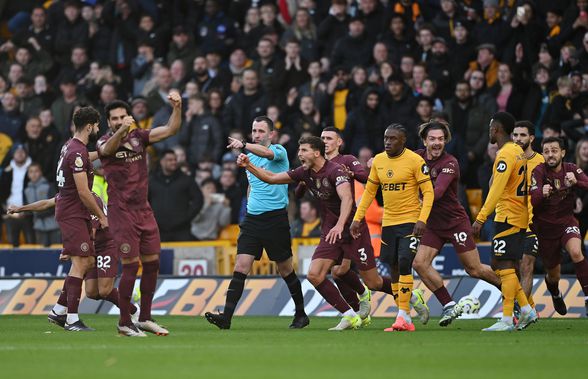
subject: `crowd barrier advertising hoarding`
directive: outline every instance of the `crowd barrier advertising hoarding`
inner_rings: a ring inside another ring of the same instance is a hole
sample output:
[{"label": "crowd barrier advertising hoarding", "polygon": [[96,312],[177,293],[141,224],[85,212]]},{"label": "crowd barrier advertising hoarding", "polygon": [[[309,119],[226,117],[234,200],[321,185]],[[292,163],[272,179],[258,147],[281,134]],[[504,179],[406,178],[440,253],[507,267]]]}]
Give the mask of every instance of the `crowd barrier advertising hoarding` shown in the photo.
[{"label": "crowd barrier advertising hoarding", "polygon": [[[230,277],[171,277],[159,279],[155,294],[152,313],[156,316],[165,315],[201,316],[207,311],[215,312],[223,308]],[[56,301],[63,284],[63,279],[45,278],[0,278],[0,314],[46,314]],[[294,305],[284,281],[278,277],[252,277],[246,281],[244,293],[234,314],[252,316],[291,316],[294,312]],[[482,305],[478,317],[492,317],[500,315],[502,303],[500,290],[483,281],[467,277],[452,277],[445,280],[445,285],[456,301],[467,294],[479,298]],[[568,313],[565,317],[572,318],[585,317],[584,296],[580,286],[575,277],[563,277],[560,283],[560,290],[568,307]],[[311,316],[337,316],[338,312],[328,304],[305,278],[301,277],[306,311]],[[542,277],[536,276],[534,280],[533,295],[540,317],[562,317],[554,313],[552,302]],[[380,292],[374,292],[372,299],[372,316],[377,317],[395,317],[397,310],[393,297]],[[108,302],[91,300],[82,295],[80,313],[118,314],[118,309]],[[425,297],[430,307],[432,317],[440,316],[442,309],[439,303],[419,280],[415,280],[415,288],[425,288]],[[135,289],[140,288],[138,279]]]}]

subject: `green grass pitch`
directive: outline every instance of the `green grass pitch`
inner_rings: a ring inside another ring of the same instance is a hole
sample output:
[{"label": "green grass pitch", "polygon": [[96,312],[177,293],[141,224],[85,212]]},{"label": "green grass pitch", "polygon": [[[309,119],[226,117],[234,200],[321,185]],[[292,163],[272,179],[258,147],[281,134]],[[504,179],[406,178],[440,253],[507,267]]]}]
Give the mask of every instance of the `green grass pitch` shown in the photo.
[{"label": "green grass pitch", "polygon": [[447,328],[442,328],[432,319],[427,326],[418,325],[415,333],[386,333],[381,330],[390,325],[391,319],[374,319],[370,327],[358,331],[330,332],[326,330],[338,322],[338,318],[312,318],[310,327],[302,330],[287,330],[291,318],[269,317],[235,317],[231,330],[218,330],[200,317],[161,317],[157,320],[171,330],[168,337],[129,338],[119,337],[115,333],[116,317],[85,314],[84,321],[98,331],[90,333],[68,333],[51,324],[42,316],[0,316],[0,372],[3,378],[21,379],[28,378],[158,378],[257,378],[325,378],[469,378],[574,378],[585,377],[588,348],[588,319],[542,319],[525,331],[509,333],[482,333],[480,329],[490,325],[494,320],[457,320]]}]

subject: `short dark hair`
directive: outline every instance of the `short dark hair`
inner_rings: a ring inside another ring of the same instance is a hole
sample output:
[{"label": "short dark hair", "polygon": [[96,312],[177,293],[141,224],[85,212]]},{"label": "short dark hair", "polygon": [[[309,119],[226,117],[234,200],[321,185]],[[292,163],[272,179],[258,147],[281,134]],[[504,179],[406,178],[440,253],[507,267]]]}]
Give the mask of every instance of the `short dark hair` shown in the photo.
[{"label": "short dark hair", "polygon": [[200,188],[201,188],[208,184],[213,184],[215,187],[215,191],[217,191],[218,193],[219,187],[216,181],[211,177],[209,177],[201,181]]},{"label": "short dark hair", "polygon": [[334,132],[341,138],[342,138],[342,134],[340,130],[337,128],[333,126],[327,126],[321,131],[328,132]]},{"label": "short dark hair", "polygon": [[319,151],[322,157],[323,156],[325,155],[325,145],[321,138],[320,138],[316,136],[305,136],[307,137],[303,137],[298,141],[299,145],[305,144],[309,144],[311,148],[315,151]]},{"label": "short dark hair", "polygon": [[450,129],[449,124],[443,121],[435,120],[431,120],[430,122],[424,123],[419,126],[419,135],[422,140],[425,140],[429,131],[434,130],[441,130],[443,131],[446,143],[450,141],[452,137]]},{"label": "short dark hair", "polygon": [[82,129],[89,124],[97,124],[100,120],[100,115],[98,111],[92,107],[87,106],[79,109],[74,113],[73,117],[73,121],[75,126],[75,130],[78,131],[84,130]]},{"label": "short dark hair", "polygon": [[261,115],[263,116],[257,116],[254,120],[254,122],[265,122],[268,127],[270,132],[274,130],[274,124],[273,120],[266,115]]},{"label": "short dark hair", "polygon": [[492,116],[492,122],[497,122],[499,123],[506,134],[509,135],[513,132],[515,125],[516,120],[515,119],[513,115],[507,112],[498,112]]},{"label": "short dark hair", "polygon": [[386,132],[388,130],[394,130],[399,132],[403,134],[405,137],[406,138],[408,134],[405,126],[401,124],[397,123],[392,123],[386,128]]},{"label": "short dark hair", "polygon": [[531,122],[527,120],[523,120],[515,122],[515,128],[519,127],[522,128],[526,128],[528,131],[529,135],[535,136],[535,127],[532,122]]},{"label": "short dark hair", "polygon": [[553,122],[546,122],[541,126],[541,130],[544,131],[547,129],[551,129],[558,133],[561,133],[562,129],[560,124]]},{"label": "short dark hair", "polygon": [[563,139],[558,137],[546,137],[548,138],[544,138],[541,144],[542,148],[545,144],[552,143],[558,143],[560,149],[565,150],[566,150],[566,148],[565,143]]},{"label": "short dark hair", "polygon": [[176,155],[175,151],[171,149],[167,149],[163,151],[160,155],[161,158],[159,159],[163,159],[167,154],[171,154]]},{"label": "short dark hair", "polygon": [[132,114],[132,112],[131,108],[129,104],[121,100],[115,100],[110,103],[106,105],[104,109],[107,119],[110,117],[110,111],[114,109],[124,108],[127,112],[128,116]]}]

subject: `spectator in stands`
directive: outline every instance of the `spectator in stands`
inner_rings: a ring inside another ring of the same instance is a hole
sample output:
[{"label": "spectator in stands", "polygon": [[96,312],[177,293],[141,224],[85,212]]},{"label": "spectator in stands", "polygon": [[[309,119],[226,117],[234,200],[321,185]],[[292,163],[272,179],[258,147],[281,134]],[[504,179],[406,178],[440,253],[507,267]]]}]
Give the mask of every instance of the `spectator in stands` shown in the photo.
[{"label": "spectator in stands", "polygon": [[[437,83],[438,95],[441,99],[446,100],[451,97],[451,84],[455,81],[454,72],[446,40],[442,38],[435,38],[433,41],[431,50],[432,54],[428,63],[425,67],[427,76],[432,79]],[[413,70],[413,80],[414,78],[414,72]]]},{"label": "spectator in stands", "polygon": [[14,141],[22,138],[22,127],[24,124],[25,120],[19,109],[19,102],[15,95],[11,92],[6,92],[1,99],[2,107],[0,110],[0,133],[4,133]]},{"label": "spectator in stands", "polygon": [[[286,42],[285,48],[286,54],[284,66],[285,72],[284,70],[283,87],[285,91],[293,88],[297,88],[303,84],[309,79],[308,68],[308,61],[301,54],[300,43],[295,39],[291,39]],[[283,97],[282,101],[286,99]]]},{"label": "spectator in stands", "polygon": [[378,36],[378,41],[385,43],[388,49],[388,53],[395,65],[400,65],[400,58],[404,55],[413,53],[415,49],[414,45],[414,41],[411,35],[407,31],[404,17],[400,14],[394,13],[391,17],[388,30]]},{"label": "spectator in stands", "polygon": [[464,74],[467,70],[469,66],[469,63],[475,59],[475,46],[470,37],[468,29],[464,21],[455,21],[452,39],[448,39],[449,45],[448,47],[450,52],[449,58],[451,63],[452,78],[463,78]]},{"label": "spectator in stands", "polygon": [[264,27],[261,22],[261,13],[259,8],[251,6],[253,7],[248,8],[246,14],[244,23],[242,29],[238,38],[239,46],[244,49],[247,55],[251,56],[254,55],[257,44],[264,32]]},{"label": "spectator in stands", "polygon": [[149,40],[143,40],[139,42],[137,49],[137,54],[131,63],[131,74],[133,77],[133,96],[138,96],[142,94],[146,83],[151,79],[152,75],[154,60],[154,49]]},{"label": "spectator in stands", "polygon": [[412,74],[415,63],[415,59],[412,55],[408,54],[404,54],[400,59],[400,73],[402,76],[403,80],[407,81],[407,84],[412,78]]},{"label": "spectator in stands", "polygon": [[28,168],[32,162],[23,144],[17,144],[13,150],[13,157],[8,166],[4,169],[0,178],[0,202],[3,206],[8,242],[14,246],[19,246],[20,242],[20,236],[21,230],[24,234],[25,243],[35,243],[31,216],[26,214],[6,215],[5,212],[8,206],[12,205],[16,206],[20,206],[24,205],[24,191],[28,182],[27,172]]},{"label": "spectator in stands", "polygon": [[[231,210],[231,224],[238,224],[242,200],[243,200],[243,190],[241,189],[237,180],[237,176],[235,170],[229,169],[223,169],[219,182],[221,187],[221,191],[226,197],[229,201],[229,203]],[[235,162],[235,160],[231,160],[231,162]]]},{"label": "spectator in stands", "polygon": [[212,89],[208,94],[208,100],[207,104],[210,114],[220,120],[222,119],[223,109],[224,105],[223,98],[223,92],[219,89]]},{"label": "spectator in stands", "polygon": [[314,61],[309,63],[308,68],[309,79],[297,89],[298,96],[311,96],[316,109],[318,110],[323,117],[327,115],[329,110],[329,96],[327,92],[327,85],[323,79],[321,73],[321,65],[320,61]]},{"label": "spectator in stands", "polygon": [[251,68],[256,71],[262,88],[269,97],[275,99],[282,95],[282,89],[285,71],[284,62],[276,55],[274,43],[269,38],[263,38],[258,41],[256,51],[259,58],[253,64]]},{"label": "spectator in stands", "polygon": [[558,77],[557,84],[558,91],[556,95],[553,97],[551,102],[546,111],[545,121],[559,123],[573,119],[572,98],[572,80],[567,76]]},{"label": "spectator in stands", "polygon": [[219,193],[216,182],[211,178],[202,180],[201,189],[204,201],[202,208],[196,217],[192,220],[191,227],[191,232],[194,238],[198,240],[213,240],[217,239],[221,229],[230,223],[231,219],[231,210],[229,200],[224,194]]},{"label": "spectator in stands", "polygon": [[70,53],[75,46],[86,46],[89,39],[89,34],[88,25],[80,16],[80,7],[78,1],[67,1],[64,6],[64,17],[59,25],[57,25],[54,42],[54,50],[56,62],[62,65],[66,64],[70,57]]},{"label": "spectator in stands", "polygon": [[200,55],[195,58],[193,62],[191,78],[195,81],[201,93],[207,93],[213,89],[222,87],[222,85],[218,79],[211,77],[208,68],[208,63],[205,56]]},{"label": "spectator in stands", "polygon": [[22,142],[27,150],[32,161],[37,163],[42,172],[41,173],[43,177],[49,180],[53,180],[55,176],[55,160],[58,155],[60,144],[59,146],[60,141],[52,136],[51,134],[43,133],[43,129],[41,124],[41,120],[37,117],[32,117],[27,120],[25,127],[25,136]]},{"label": "spectator in stands", "polygon": [[262,114],[267,108],[268,100],[263,91],[259,86],[259,81],[256,71],[252,69],[246,69],[243,73],[243,85],[241,90],[230,97],[226,104],[223,114],[223,127],[227,135],[229,130],[236,129],[242,130],[245,135],[250,134],[250,125],[253,119]]},{"label": "spectator in stands", "polygon": [[309,199],[303,199],[300,203],[300,212],[299,217],[293,223],[291,227],[291,233],[293,238],[317,238],[321,236],[321,221],[319,217],[317,208],[313,201]]},{"label": "spectator in stands", "polygon": [[484,73],[486,86],[489,88],[493,87],[497,83],[498,63],[495,57],[496,55],[496,47],[491,44],[482,44],[477,46],[477,60],[470,62],[468,72],[467,70],[464,77],[468,78],[474,70],[479,70]]},{"label": "spectator in stands", "polygon": [[483,72],[479,70],[472,71],[468,82],[470,86],[472,98],[479,105],[486,111],[490,114],[494,114],[497,110],[497,106],[495,97],[490,93],[486,89],[485,81],[486,79]]},{"label": "spectator in stands", "polygon": [[499,10],[499,0],[484,0],[483,3],[484,6],[482,19],[477,22],[473,30],[473,39],[480,44],[491,44],[500,48],[497,56],[501,56],[502,50],[508,39],[509,29],[509,25],[503,20]]},{"label": "spectator in stands", "polygon": [[199,49],[196,46],[187,29],[183,26],[179,25],[174,28],[173,33],[172,42],[169,47],[169,50],[167,54],[167,62],[170,63],[178,59],[182,59],[187,66],[187,67],[191,67],[195,58],[198,54]]},{"label": "spectator in stands", "polygon": [[536,126],[535,134],[538,140],[542,137],[542,133],[540,127],[543,123],[544,118],[550,101],[550,90],[549,86],[550,82],[550,72],[547,67],[540,64],[535,67],[533,75],[534,81],[524,98],[524,102],[521,111],[521,119],[526,120],[530,120]]},{"label": "spectator in stands", "polygon": [[513,76],[512,71],[509,65],[502,63],[498,67],[498,82],[494,87],[490,89],[490,93],[494,96],[498,111],[503,112],[508,112],[514,116],[517,120],[521,118],[521,112],[524,102],[524,98],[526,91],[519,82],[513,82]]},{"label": "spectator in stands", "polygon": [[[25,200],[23,204],[27,204],[42,200],[46,200],[55,196],[56,192],[54,185],[49,183],[47,179],[42,175],[41,166],[37,163],[32,163],[28,168],[28,183],[24,191]],[[61,235],[59,226],[55,220],[54,212],[54,208],[33,214],[33,227],[36,239],[36,243],[41,244],[46,247],[52,244],[57,244],[61,243]]]},{"label": "spectator in stands", "polygon": [[157,71],[156,78],[156,88],[149,93],[146,98],[149,110],[151,114],[155,114],[163,107],[168,103],[167,97],[170,89],[172,88],[172,82],[173,80],[170,71],[168,67],[163,66]]},{"label": "spectator in stands", "polygon": [[71,135],[70,126],[70,121],[74,107],[84,101],[83,97],[78,96],[76,84],[72,78],[64,77],[61,81],[60,86],[61,96],[56,99],[51,105],[51,111],[54,121],[62,138],[67,139]]},{"label": "spectator in stands", "polygon": [[364,20],[359,17],[353,17],[349,23],[349,30],[348,35],[338,40],[334,47],[331,62],[332,67],[346,67],[348,70],[355,66],[362,66],[366,67],[369,65],[373,43],[372,38],[365,33],[365,29]]},{"label": "spectator in stands", "polygon": [[422,86],[422,91],[421,95],[430,98],[433,102],[433,111],[437,112],[441,112],[443,109],[443,103],[436,95],[437,85],[435,81],[428,78],[423,81]]},{"label": "spectator in stands", "polygon": [[412,116],[415,108],[415,99],[409,87],[405,83],[401,76],[397,75],[392,75],[389,79],[387,85],[387,90],[384,96],[385,109],[387,109],[388,113],[387,118],[390,123],[403,123]]},{"label": "spectator in stands", "polygon": [[148,130],[153,127],[153,118],[150,114],[148,109],[147,102],[145,98],[141,96],[136,96],[131,102],[131,113],[135,121],[136,126],[141,129]]},{"label": "spectator in stands", "polygon": [[346,141],[346,150],[351,154],[356,156],[362,147],[368,147],[375,151],[381,151],[383,147],[383,143],[382,136],[387,122],[384,111],[380,105],[380,96],[378,92],[375,88],[365,90],[361,101],[361,105],[351,112],[347,118],[343,132],[343,140]]},{"label": "spectator in stands", "polygon": [[31,117],[37,115],[43,107],[43,99],[39,96],[35,94],[33,88],[31,80],[26,77],[24,77],[17,81],[15,89],[16,96],[18,97],[20,105],[20,110],[24,117]]},{"label": "spectator in stands", "polygon": [[[476,188],[476,178],[475,171],[477,167],[481,162],[486,150],[488,142],[488,128],[491,115],[483,108],[478,105],[471,97],[471,90],[467,81],[461,80],[456,84],[454,98],[447,101],[444,110],[447,113],[452,130],[452,134],[459,137],[464,142],[467,149],[467,160],[473,168],[469,171],[469,175],[462,175],[464,181],[469,180],[468,183]],[[466,157],[455,157],[460,161]]]},{"label": "spectator in stands", "polygon": [[322,56],[331,56],[333,48],[336,42],[347,34],[349,17],[347,10],[347,0],[332,0],[328,15],[322,20],[318,27],[317,34]]},{"label": "spectator in stands", "polygon": [[31,18],[30,16],[31,25],[15,34],[13,38],[13,43],[18,46],[22,46],[28,43],[32,43],[31,39],[34,39],[35,43],[39,45],[43,50],[49,53],[52,53],[54,44],[54,29],[48,25],[46,12],[44,7],[40,6],[35,6],[31,11]]},{"label": "spectator in stands", "polygon": [[175,153],[171,149],[161,153],[160,168],[150,175],[149,184],[149,200],[157,221],[162,241],[185,241],[192,240],[190,233],[190,222],[200,211],[202,207],[202,193],[193,180],[178,169]]},{"label": "spectator in stands", "polygon": [[262,22],[266,29],[273,29],[278,35],[282,35],[284,31],[284,27],[282,25],[277,19],[277,13],[276,4],[269,2],[265,2],[261,5],[260,10]]},{"label": "spectator in stands", "polygon": [[308,9],[301,7],[296,10],[295,17],[289,28],[283,33],[280,44],[283,49],[287,51],[287,44],[297,40],[299,53],[302,59],[307,62],[319,59],[319,46],[317,40],[317,30],[316,26],[312,21],[312,19]]},{"label": "spectator in stands", "polygon": [[142,42],[154,48],[153,55],[159,58],[164,56],[164,53],[167,48],[167,42],[165,39],[168,33],[166,24],[161,23],[157,26],[151,14],[143,13],[140,17],[138,27],[135,33],[137,35],[135,40],[139,42],[139,46]]},{"label": "spectator in stands", "polygon": [[196,28],[198,35],[198,45],[205,51],[212,48],[217,49],[222,52],[230,52],[234,46],[237,35],[235,28],[235,22],[222,11],[218,0],[206,0],[204,10],[204,15]]},{"label": "spectator in stands", "polygon": [[219,158],[224,145],[223,130],[217,119],[208,113],[206,107],[206,98],[201,95],[197,95],[190,98],[188,102],[188,108],[185,114],[185,124],[180,133],[180,142],[186,149],[188,162],[192,167],[196,167],[198,163],[205,154],[214,158],[215,160]]},{"label": "spectator in stands", "polygon": [[416,55],[418,61],[427,63],[429,60],[432,53],[432,45],[435,34],[432,25],[428,24],[423,24],[418,28],[416,40],[418,44],[416,51]]},{"label": "spectator in stands", "polygon": [[432,21],[432,24],[437,32],[438,36],[448,40],[454,36],[454,28],[455,24],[459,19],[464,18],[460,11],[462,9],[457,7],[456,0],[440,0],[441,12],[437,13]]},{"label": "spectator in stands", "polygon": [[351,79],[348,86],[349,90],[345,102],[345,106],[347,113],[351,112],[358,108],[362,103],[362,99],[366,90],[370,84],[367,79],[368,79],[367,71],[364,67],[360,66],[354,66],[351,71]]}]

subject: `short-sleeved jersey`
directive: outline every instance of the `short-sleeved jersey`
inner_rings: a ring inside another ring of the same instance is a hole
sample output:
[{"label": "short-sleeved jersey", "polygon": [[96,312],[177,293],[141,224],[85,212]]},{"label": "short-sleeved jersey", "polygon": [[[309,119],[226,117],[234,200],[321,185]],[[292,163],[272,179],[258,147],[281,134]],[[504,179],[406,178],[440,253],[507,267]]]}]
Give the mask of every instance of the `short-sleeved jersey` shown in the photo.
[{"label": "short-sleeved jersey", "polygon": [[484,204],[477,217],[477,221],[481,223],[485,222],[490,214],[494,211],[496,212],[495,221],[502,222],[524,229],[528,228],[528,210],[527,187],[527,179],[526,166],[527,160],[521,147],[513,142],[507,142],[498,152],[493,167],[493,180],[488,195]]},{"label": "short-sleeved jersey", "polygon": [[[406,148],[398,156],[390,157],[384,152],[376,155],[373,161],[365,191],[355,216],[354,220],[360,221],[364,218],[367,207],[371,204],[378,186],[382,189],[384,212],[382,226],[396,225],[421,221],[426,223],[430,213],[433,202],[433,189],[428,167],[423,158],[414,152]],[[419,189],[422,193],[423,197],[422,206],[419,195]]]},{"label": "short-sleeved jersey", "polygon": [[[534,214],[533,223],[551,224],[560,225],[568,225],[575,224],[575,220],[573,212],[576,198],[575,189],[588,189],[588,177],[582,170],[572,163],[562,163],[562,169],[558,172],[548,168],[545,163],[541,163],[533,170],[531,182],[531,198],[534,208]],[[577,179],[577,183],[573,186],[568,186],[565,178],[567,173],[573,173]],[[547,184],[551,185],[552,189],[551,195],[546,199],[543,195],[543,186]]]},{"label": "short-sleeved jersey", "polygon": [[[355,156],[351,155],[342,155],[340,154],[335,157],[329,160],[338,164],[344,166],[352,172],[353,172],[353,179],[354,179],[362,183],[366,183],[368,177],[368,173]],[[355,199],[355,192],[353,184],[352,187],[352,194]]]},{"label": "short-sleeved jersey", "polygon": [[[530,194],[531,185],[532,181],[532,174],[534,169],[540,164],[545,162],[544,157],[540,153],[534,152],[532,156],[527,159],[527,182],[528,194]],[[528,216],[529,224],[533,223],[532,222],[533,216],[533,209],[531,200],[531,196],[528,195]]]},{"label": "short-sleeved jersey", "polygon": [[[108,187],[107,191],[108,195],[108,206],[133,210],[150,208],[148,201],[148,174],[147,147],[149,144],[149,131],[141,129],[134,129],[125,136],[121,141],[119,147],[115,153],[109,156],[100,156],[101,161]],[[112,137],[113,133],[110,132],[100,138],[97,145],[99,152],[101,147]]]},{"label": "short-sleeved jersey", "polygon": [[[262,181],[247,171],[246,172],[250,187],[249,196],[247,202],[247,213],[254,215],[258,215],[267,212],[286,208],[288,205],[288,184],[269,184]],[[286,172],[289,168],[289,163],[286,150],[282,145],[270,145],[268,148],[275,154],[272,160],[258,156],[251,153],[247,154],[251,163],[256,166],[275,173]]]},{"label": "short-sleeved jersey", "polygon": [[56,220],[64,220],[72,218],[79,218],[90,219],[90,212],[82,202],[77,189],[74,179],[74,174],[85,172],[88,180],[88,189],[91,190],[93,183],[93,166],[90,161],[86,145],[76,138],[72,138],[63,145],[57,167],[56,176],[56,181],[58,192],[56,196],[55,215]]},{"label": "short-sleeved jersey", "polygon": [[[337,186],[346,183],[352,184],[349,177],[339,164],[330,161],[326,161],[322,168],[317,172],[311,169],[307,169],[302,166],[287,172],[291,179],[297,182],[305,182],[307,189],[320,203],[321,230],[323,237],[337,224],[340,214],[341,200],[337,192]],[[351,222],[351,216],[355,210],[355,205],[353,205],[352,211],[344,229],[344,234],[348,236],[348,227]]]},{"label": "short-sleeved jersey", "polygon": [[458,184],[460,176],[460,169],[457,159],[452,155],[445,152],[437,159],[428,160],[425,149],[414,151],[425,160],[429,168],[431,177],[434,187],[435,198],[432,209],[427,222],[427,227],[436,230],[445,230],[452,229],[456,226],[462,224],[465,220],[469,221],[468,215],[458,199]]}]

